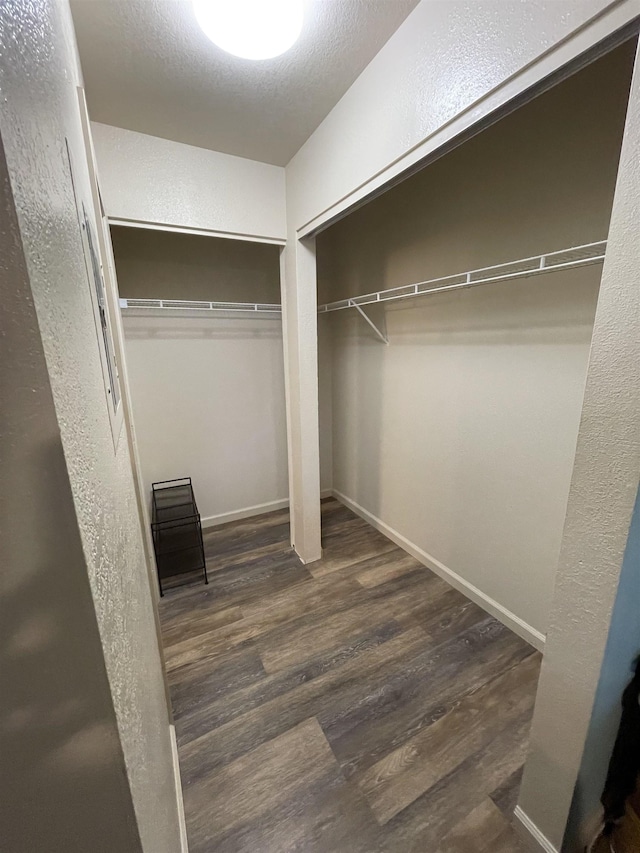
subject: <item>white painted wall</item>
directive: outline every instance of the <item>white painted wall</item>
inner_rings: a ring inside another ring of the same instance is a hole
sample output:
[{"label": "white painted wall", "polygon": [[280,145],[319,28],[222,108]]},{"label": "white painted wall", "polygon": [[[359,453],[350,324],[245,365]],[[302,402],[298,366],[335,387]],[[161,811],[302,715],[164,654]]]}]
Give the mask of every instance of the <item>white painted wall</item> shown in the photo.
[{"label": "white painted wall", "polygon": [[203,524],[217,523],[285,505],[288,499],[284,383],[280,319],[214,319],[210,317],[126,317],[124,324],[134,414],[146,494],[150,494],[151,482],[191,475]]},{"label": "white painted wall", "polygon": [[610,225],[609,240],[593,333],[587,381],[557,575],[554,599],[531,734],[531,749],[520,794],[519,813],[527,827],[532,823],[556,850],[560,850],[594,704],[640,477],[640,288],[637,281],[640,262],[640,69],[637,58]]},{"label": "white painted wall", "polygon": [[[9,555],[3,548],[3,630],[10,629],[11,644],[3,644],[3,655],[12,654],[10,697],[17,703],[10,725],[15,773],[10,773],[3,750],[3,845],[17,851],[45,849],[178,853],[180,842],[167,704],[127,442],[123,434],[115,451],[112,440],[87,271],[64,139],[72,150],[76,187],[92,217],[86,156],[80,121],[77,88],[80,79],[71,17],[66,2],[37,2],[0,5],[0,127],[20,234],[9,230],[12,251],[21,240],[27,280],[11,279],[21,299],[12,301],[8,316],[15,350],[4,364],[20,365],[10,385],[12,405],[9,438],[22,463],[20,486],[10,505]],[[7,485],[17,481],[13,460]],[[3,205],[3,228],[10,223]],[[23,677],[23,693],[13,693]],[[26,749],[15,752],[21,739]]]},{"label": "white painted wall", "polygon": [[[124,316],[127,361],[145,493],[149,497],[153,481],[191,475],[203,523],[217,523],[286,505],[288,498],[284,377],[281,318],[174,314],[167,316]],[[279,302],[279,248],[274,246],[181,234],[171,234],[127,228],[113,228],[113,244],[120,292],[123,297]]]},{"label": "white painted wall", "polygon": [[105,207],[108,217],[112,219],[215,232],[231,236],[283,242],[286,236],[285,207],[285,177],[283,168],[93,122],[92,129]]},{"label": "white painted wall", "polygon": [[[337,312],[322,319],[333,324],[333,488],[374,516],[470,588],[470,592],[540,645],[547,627],[579,422],[600,269],[590,268],[395,303],[368,312],[385,326],[391,345],[383,346],[356,312]],[[317,237],[321,299],[338,299],[606,238],[633,58],[633,44],[624,46],[529,104]]]}]

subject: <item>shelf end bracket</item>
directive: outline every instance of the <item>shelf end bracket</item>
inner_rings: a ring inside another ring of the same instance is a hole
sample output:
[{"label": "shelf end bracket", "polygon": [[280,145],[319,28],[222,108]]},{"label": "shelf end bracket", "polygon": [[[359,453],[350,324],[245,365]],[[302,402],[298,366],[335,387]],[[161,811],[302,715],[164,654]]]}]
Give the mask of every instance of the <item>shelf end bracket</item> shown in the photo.
[{"label": "shelf end bracket", "polygon": [[381,331],[378,328],[370,318],[364,311],[361,306],[354,301],[350,299],[349,304],[356,309],[373,330],[381,341],[388,345],[389,341],[386,335]]}]

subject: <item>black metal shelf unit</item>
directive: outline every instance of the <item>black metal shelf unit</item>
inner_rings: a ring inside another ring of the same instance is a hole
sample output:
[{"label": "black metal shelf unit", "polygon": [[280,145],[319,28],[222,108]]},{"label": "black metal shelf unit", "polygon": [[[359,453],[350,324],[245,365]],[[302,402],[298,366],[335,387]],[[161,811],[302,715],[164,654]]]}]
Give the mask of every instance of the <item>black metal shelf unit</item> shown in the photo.
[{"label": "black metal shelf unit", "polygon": [[204,583],[208,584],[200,515],[197,508],[190,477],[152,483],[152,532],[161,597],[164,595],[162,581],[167,578],[202,570],[204,575]]}]

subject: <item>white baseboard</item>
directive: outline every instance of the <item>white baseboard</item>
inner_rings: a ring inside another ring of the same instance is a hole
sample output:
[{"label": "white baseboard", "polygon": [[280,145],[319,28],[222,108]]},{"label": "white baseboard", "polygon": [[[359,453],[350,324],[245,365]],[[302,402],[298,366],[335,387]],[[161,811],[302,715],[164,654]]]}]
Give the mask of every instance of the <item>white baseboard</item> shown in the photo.
[{"label": "white baseboard", "polygon": [[175,725],[169,725],[174,769],[174,778],[176,789],[176,794],[178,813],[181,848],[181,853],[188,853],[188,845],[181,780],[178,755]]},{"label": "white baseboard", "polygon": [[533,853],[559,853],[554,846],[544,835],[523,810],[520,806],[516,806],[514,813],[515,826],[518,834],[529,847]]},{"label": "white baseboard", "polygon": [[[212,527],[274,511],[287,508],[289,505],[289,499],[280,499],[228,512],[201,518],[201,523],[203,528]],[[321,499],[333,496],[333,489],[323,489],[320,494]]]},{"label": "white baseboard", "polygon": [[420,548],[376,516],[334,488],[332,495],[415,558],[512,630],[541,652],[545,643],[545,636],[462,577]]},{"label": "white baseboard", "polygon": [[203,528],[212,527],[274,511],[289,507],[289,499],[280,499],[228,512],[201,518],[201,523]]}]

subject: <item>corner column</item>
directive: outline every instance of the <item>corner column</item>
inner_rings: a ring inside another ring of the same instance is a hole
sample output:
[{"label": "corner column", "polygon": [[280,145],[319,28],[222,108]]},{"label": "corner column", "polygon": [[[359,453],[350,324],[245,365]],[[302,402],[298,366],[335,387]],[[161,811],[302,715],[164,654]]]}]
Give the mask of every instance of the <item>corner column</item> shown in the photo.
[{"label": "corner column", "polygon": [[294,232],[281,254],[281,275],[283,338],[284,350],[291,531],[291,544],[304,564],[320,560],[322,554],[321,543],[319,451],[317,328],[317,284],[315,238],[299,240]]}]

